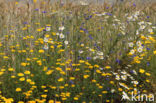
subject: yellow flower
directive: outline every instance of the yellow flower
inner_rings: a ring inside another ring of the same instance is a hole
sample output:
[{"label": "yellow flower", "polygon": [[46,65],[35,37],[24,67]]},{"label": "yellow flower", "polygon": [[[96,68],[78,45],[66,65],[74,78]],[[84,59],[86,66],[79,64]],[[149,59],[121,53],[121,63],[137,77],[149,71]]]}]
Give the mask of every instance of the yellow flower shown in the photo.
[{"label": "yellow flower", "polygon": [[21,90],[21,88],[16,88],[16,92],[20,92]]},{"label": "yellow flower", "polygon": [[94,67],[99,68],[99,65],[94,65]]},{"label": "yellow flower", "polygon": [[55,103],[62,103],[60,101],[56,101]]},{"label": "yellow flower", "polygon": [[42,31],[42,28],[38,28],[39,29],[35,30],[39,32]]},{"label": "yellow flower", "polygon": [[44,50],[40,49],[42,50],[39,50],[39,53],[44,53]]},{"label": "yellow flower", "polygon": [[78,100],[78,97],[74,97],[74,100]]},{"label": "yellow flower", "polygon": [[47,103],[54,103],[54,100],[49,100],[49,102]]},{"label": "yellow flower", "polygon": [[106,102],[110,102],[110,100],[106,100]]},{"label": "yellow flower", "polygon": [[63,99],[62,97],[62,100],[66,100],[68,99],[64,97]]},{"label": "yellow flower", "polygon": [[70,80],[74,80],[76,78],[74,77],[70,77]]},{"label": "yellow flower", "polygon": [[3,56],[4,59],[8,59],[10,57],[6,56]]},{"label": "yellow flower", "polygon": [[38,2],[36,1],[38,0],[33,0],[34,3]]},{"label": "yellow flower", "polygon": [[46,98],[47,96],[48,95],[44,94],[40,96],[43,98]]},{"label": "yellow flower", "polygon": [[23,81],[26,79],[23,77],[18,80]]},{"label": "yellow flower", "polygon": [[0,76],[3,75],[4,72],[0,72]]},{"label": "yellow flower", "polygon": [[49,71],[45,73],[48,75],[52,74],[53,70],[49,70]]},{"label": "yellow flower", "polygon": [[102,87],[104,86],[99,86],[100,89],[104,88]]},{"label": "yellow flower", "polygon": [[81,30],[79,31],[82,33],[85,31]]},{"label": "yellow flower", "polygon": [[53,44],[52,46],[49,47],[53,49],[54,49],[54,48]]},{"label": "yellow flower", "polygon": [[155,34],[153,33],[155,32],[150,32],[151,35]]},{"label": "yellow flower", "polygon": [[140,69],[139,72],[143,74],[145,71],[144,69]]},{"label": "yellow flower", "polygon": [[87,75],[82,76],[86,79],[90,76],[88,75]]},{"label": "yellow flower", "polygon": [[42,87],[41,85],[41,88],[45,88],[47,87],[43,85]]},{"label": "yellow flower", "polygon": [[19,2],[15,2],[16,6],[18,3]]},{"label": "yellow flower", "polygon": [[65,80],[63,78],[59,78],[58,81],[61,82]]},{"label": "yellow flower", "polygon": [[53,33],[51,34],[55,36],[57,34],[55,32],[51,32]]},{"label": "yellow flower", "polygon": [[36,101],[28,101],[28,103],[36,103]]},{"label": "yellow flower", "polygon": [[31,82],[31,79],[29,79],[25,80],[29,83]]},{"label": "yellow flower", "polygon": [[30,84],[33,85],[36,83],[31,81]]},{"label": "yellow flower", "polygon": [[108,92],[106,91],[102,91],[103,94],[106,94]]},{"label": "yellow flower", "polygon": [[23,72],[26,74],[30,74],[30,71],[26,70],[28,71]]},{"label": "yellow flower", "polygon": [[40,60],[37,61],[38,65],[42,66],[40,65],[42,65],[42,61]]},{"label": "yellow flower", "polygon": [[114,81],[110,81],[110,84],[114,84]]},{"label": "yellow flower", "polygon": [[122,88],[118,88],[118,91],[122,91]]},{"label": "yellow flower", "polygon": [[25,103],[23,101],[19,101],[18,103]]},{"label": "yellow flower", "polygon": [[21,66],[25,66],[24,67],[28,64],[23,62],[22,61]]},{"label": "yellow flower", "polygon": [[97,80],[92,80],[93,83],[97,82],[95,81]]},{"label": "yellow flower", "polygon": [[48,92],[48,90],[44,90],[44,92]]},{"label": "yellow flower", "polygon": [[147,80],[145,81],[149,83],[151,81]]},{"label": "yellow flower", "polygon": [[152,74],[148,73],[144,73],[148,76],[150,76]]},{"label": "yellow flower", "polygon": [[15,78],[15,76],[11,76],[11,78]]},{"label": "yellow flower", "polygon": [[25,76],[23,75],[25,74],[21,73],[16,74],[21,77],[21,76]]},{"label": "yellow flower", "polygon": [[[13,98],[10,98],[6,99],[5,97],[4,102],[7,103],[13,103],[14,99],[13,101]],[[3,102],[2,101],[2,103],[3,103]]]},{"label": "yellow flower", "polygon": [[109,66],[104,67],[107,69],[108,69],[112,68]]},{"label": "yellow flower", "polygon": [[70,68],[66,68],[67,71],[70,71],[72,69]]},{"label": "yellow flower", "polygon": [[31,53],[33,53],[33,50],[28,51]]},{"label": "yellow flower", "polygon": [[154,53],[152,54],[156,55],[156,50],[152,52]]},{"label": "yellow flower", "polygon": [[79,60],[80,63],[84,63],[86,61],[82,60]]}]

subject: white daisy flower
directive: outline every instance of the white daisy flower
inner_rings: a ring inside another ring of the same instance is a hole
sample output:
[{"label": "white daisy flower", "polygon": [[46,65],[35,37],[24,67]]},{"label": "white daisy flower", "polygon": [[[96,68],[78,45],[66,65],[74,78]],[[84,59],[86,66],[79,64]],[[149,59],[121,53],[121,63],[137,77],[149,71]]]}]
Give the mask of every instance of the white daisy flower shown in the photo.
[{"label": "white daisy flower", "polygon": [[44,48],[46,50],[50,49],[49,48],[49,46],[48,45],[44,45],[43,49]]},{"label": "white daisy flower", "polygon": [[45,29],[47,30],[45,31],[50,31],[51,29],[50,25],[49,27],[48,25]]},{"label": "white daisy flower", "polygon": [[66,27],[63,26],[59,27],[59,31],[63,31],[65,28]]},{"label": "white daisy flower", "polygon": [[140,47],[136,50],[140,53],[143,52],[143,47]]},{"label": "white daisy flower", "polygon": [[139,82],[137,81],[133,81],[130,83],[136,84],[134,85],[138,85]]},{"label": "white daisy flower", "polygon": [[137,41],[136,45],[137,43],[137,46],[141,46],[142,45],[141,41]]},{"label": "white daisy flower", "polygon": [[65,38],[65,36],[61,33],[59,36],[61,39]]},{"label": "white daisy flower", "polygon": [[149,34],[150,33],[153,32],[153,29],[148,29]]},{"label": "white daisy flower", "polygon": [[116,75],[115,79],[118,80],[120,80],[120,76],[118,75]]},{"label": "white daisy flower", "polygon": [[132,55],[135,53],[135,50],[132,49],[130,52]]},{"label": "white daisy flower", "polygon": [[128,43],[129,45],[129,47],[133,47],[134,46],[133,42]]},{"label": "white daisy flower", "polygon": [[127,74],[127,72],[125,71],[120,72],[123,74]]},{"label": "white daisy flower", "polygon": [[68,45],[68,41],[64,41],[65,45]]},{"label": "white daisy flower", "polygon": [[81,54],[85,51],[80,50],[79,49],[79,53]]},{"label": "white daisy flower", "polygon": [[80,1],[80,4],[84,6],[88,5],[88,3],[84,1]]},{"label": "white daisy flower", "polygon": [[137,30],[136,33],[136,35],[139,35],[139,30]]},{"label": "white daisy flower", "polygon": [[121,79],[125,81],[126,79],[127,81],[127,76],[125,75],[123,75],[122,74]]},{"label": "white daisy flower", "polygon": [[56,35],[61,35],[58,33],[56,33]]},{"label": "white daisy flower", "polygon": [[49,38],[45,37],[44,38],[44,42],[46,42],[46,44],[49,40]]},{"label": "white daisy flower", "polygon": [[98,51],[97,53],[99,56],[103,56],[103,52]]},{"label": "white daisy flower", "polygon": [[115,91],[115,89],[111,89],[111,93],[114,93]]},{"label": "white daisy flower", "polygon": [[147,27],[145,25],[141,25],[140,28],[140,30],[143,30]]}]

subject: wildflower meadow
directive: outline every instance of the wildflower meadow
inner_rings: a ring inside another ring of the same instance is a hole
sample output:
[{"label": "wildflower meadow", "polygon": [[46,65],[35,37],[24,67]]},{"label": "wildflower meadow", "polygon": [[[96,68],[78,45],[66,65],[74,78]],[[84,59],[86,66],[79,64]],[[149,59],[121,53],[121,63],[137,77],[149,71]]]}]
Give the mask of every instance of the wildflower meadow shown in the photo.
[{"label": "wildflower meadow", "polygon": [[108,2],[98,3],[90,3],[78,0],[74,2],[67,0],[63,2],[62,0],[56,0],[52,2],[49,0],[31,0],[33,1],[25,0],[0,0],[0,103],[155,103],[156,85],[156,2],[143,3],[138,2],[135,0],[125,0],[121,2],[116,2],[112,4]]}]

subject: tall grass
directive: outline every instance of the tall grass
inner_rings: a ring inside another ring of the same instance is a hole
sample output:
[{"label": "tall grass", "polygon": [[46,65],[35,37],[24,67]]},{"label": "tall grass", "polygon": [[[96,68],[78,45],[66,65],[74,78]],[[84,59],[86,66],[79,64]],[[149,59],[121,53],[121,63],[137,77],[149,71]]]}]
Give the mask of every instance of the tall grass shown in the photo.
[{"label": "tall grass", "polygon": [[[137,93],[138,90],[142,93],[155,93],[155,75],[156,71],[153,69],[156,67],[155,60],[155,25],[156,21],[155,14],[156,6],[154,3],[145,5],[135,4],[129,2],[125,2],[122,4],[111,5],[107,3],[100,5],[91,4],[85,5],[76,4],[69,2],[65,4],[61,4],[60,2],[50,3],[50,1],[42,1],[35,2],[33,3],[24,3],[12,1],[11,2],[1,1],[0,6],[0,66],[0,89],[1,93],[0,98],[1,102],[8,103],[14,102],[17,103],[21,103],[25,102],[32,103],[36,102],[43,103],[60,103],[58,102],[67,103],[99,103],[112,102],[116,103],[121,102],[123,91],[129,95],[133,92]],[[123,101],[128,103],[130,101]]]}]

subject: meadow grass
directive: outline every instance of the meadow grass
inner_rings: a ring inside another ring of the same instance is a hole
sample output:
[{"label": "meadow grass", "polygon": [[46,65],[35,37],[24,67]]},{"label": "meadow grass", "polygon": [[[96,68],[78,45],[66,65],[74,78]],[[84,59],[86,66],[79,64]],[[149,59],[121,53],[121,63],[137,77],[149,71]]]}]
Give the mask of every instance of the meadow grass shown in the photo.
[{"label": "meadow grass", "polygon": [[[1,0],[0,7],[0,88],[0,103],[79,103],[107,103],[105,102],[117,103],[121,102],[122,95],[125,93],[130,96],[133,91],[137,95],[137,91],[148,94],[151,93],[155,94],[156,58],[155,59],[156,51],[155,37],[156,19],[155,14],[156,8],[156,4],[152,3],[146,4],[142,4],[129,2],[125,2],[121,4],[116,3],[113,6],[107,3],[101,4],[75,4],[71,2],[64,4],[59,2],[51,3],[49,0],[45,1],[41,1],[30,3],[28,2],[24,3],[13,1],[8,2]],[[131,101],[125,100],[124,103],[128,103]]]}]

